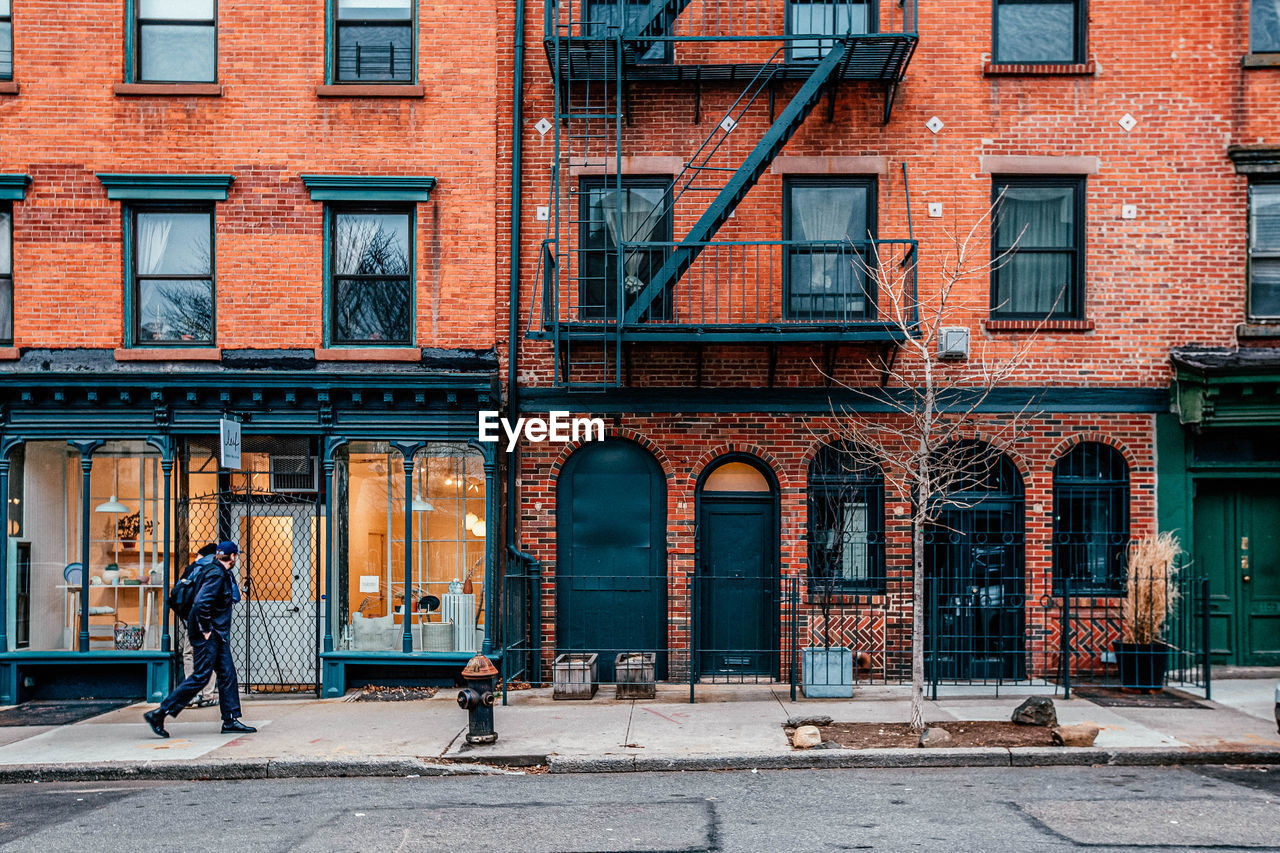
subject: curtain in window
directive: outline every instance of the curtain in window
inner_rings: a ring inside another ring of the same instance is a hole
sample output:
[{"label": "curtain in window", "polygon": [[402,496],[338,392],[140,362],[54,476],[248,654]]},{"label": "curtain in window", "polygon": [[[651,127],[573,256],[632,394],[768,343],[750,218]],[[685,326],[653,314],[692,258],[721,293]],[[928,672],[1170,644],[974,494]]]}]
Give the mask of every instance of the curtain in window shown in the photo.
[{"label": "curtain in window", "polygon": [[[655,233],[661,220],[656,211],[661,197],[659,190],[644,191],[635,189],[623,189],[619,212],[618,195],[616,191],[600,193],[597,197],[612,246],[616,246],[621,242],[647,242],[659,239]],[[640,291],[646,282],[639,276],[650,254],[647,250],[629,251],[624,259],[624,288],[627,294],[634,294]]]},{"label": "curtain in window", "polygon": [[855,268],[863,242],[867,240],[867,191],[866,187],[844,186],[816,187],[797,186],[791,189],[791,240],[799,242],[829,242],[834,245],[809,247],[798,245],[791,248],[789,309],[793,316],[843,314],[862,314],[866,308],[863,284],[866,268]]},{"label": "curtain in window", "polygon": [[1075,29],[1078,12],[1076,2],[1048,0],[1044,2],[1033,2],[1000,0],[996,8],[996,31],[997,63],[1070,63],[1077,59]]},{"label": "curtain in window", "polygon": [[843,501],[840,533],[842,542],[842,577],[848,581],[864,581],[868,579],[868,568],[867,561],[869,545],[868,538],[868,507],[864,501]]},{"label": "curtain in window", "polygon": [[1255,52],[1273,52],[1280,51],[1280,0],[1252,0],[1251,13],[1251,50]]},{"label": "curtain in window", "polygon": [[138,232],[137,237],[137,273],[141,275],[153,275],[162,272],[161,265],[167,251],[173,226],[172,219],[164,216],[154,215],[140,215],[137,219]]},{"label": "curtain in window", "polygon": [[11,239],[12,235],[11,214],[6,211],[0,211],[0,275],[8,275],[12,273]]},{"label": "curtain in window", "polygon": [[1074,245],[1074,193],[1072,189],[1060,187],[1007,187],[1001,197],[997,237],[999,251],[1015,249],[999,270],[998,312],[1045,314],[1070,310],[1072,300],[1070,290],[1072,274],[1071,256],[1068,252],[1056,253],[1026,252],[1020,250],[1060,248],[1069,251]]}]

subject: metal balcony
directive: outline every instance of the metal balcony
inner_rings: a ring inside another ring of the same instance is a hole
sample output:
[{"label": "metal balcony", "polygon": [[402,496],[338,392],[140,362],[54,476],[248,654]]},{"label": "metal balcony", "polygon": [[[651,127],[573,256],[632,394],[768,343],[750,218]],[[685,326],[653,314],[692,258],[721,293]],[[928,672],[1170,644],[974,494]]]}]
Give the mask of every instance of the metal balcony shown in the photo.
[{"label": "metal balcony", "polygon": [[863,342],[892,343],[906,339],[918,322],[916,295],[916,240],[834,241],[730,241],[702,243],[696,258],[677,281],[651,302],[639,320],[626,321],[627,310],[654,273],[682,242],[624,243],[617,248],[561,251],[555,239],[543,243],[537,299],[542,321],[528,336],[561,344],[576,341],[743,343]]},{"label": "metal balcony", "polygon": [[900,82],[918,41],[916,0],[856,2],[852,0],[653,0],[647,3],[624,0],[546,0],[544,25],[547,56],[560,84],[610,80],[621,74],[628,81],[713,83],[747,81],[771,65],[781,65],[772,76],[779,82],[807,79],[811,67],[842,38],[849,38],[849,49],[837,76],[844,81]]}]

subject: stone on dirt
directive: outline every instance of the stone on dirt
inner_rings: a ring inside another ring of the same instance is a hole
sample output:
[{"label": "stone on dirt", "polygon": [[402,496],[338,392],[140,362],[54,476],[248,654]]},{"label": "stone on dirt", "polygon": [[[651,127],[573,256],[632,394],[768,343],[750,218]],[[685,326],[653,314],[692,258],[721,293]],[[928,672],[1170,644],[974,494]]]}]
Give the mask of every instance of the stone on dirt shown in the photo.
[{"label": "stone on dirt", "polygon": [[793,737],[793,747],[801,749],[807,749],[819,746],[822,742],[822,737],[818,727],[811,725],[807,725],[797,728]]},{"label": "stone on dirt", "polygon": [[1092,747],[1100,730],[1098,726],[1087,724],[1059,726],[1053,729],[1052,734],[1053,743],[1058,746],[1077,747]]},{"label": "stone on dirt", "polygon": [[921,735],[919,741],[919,746],[923,748],[930,748],[943,747],[951,745],[953,741],[951,734],[945,729],[940,727],[928,727]]},{"label": "stone on dirt", "polygon": [[1030,697],[1019,705],[1014,711],[1011,718],[1014,723],[1026,725],[1042,726],[1052,728],[1058,725],[1055,707],[1051,699],[1044,697]]}]

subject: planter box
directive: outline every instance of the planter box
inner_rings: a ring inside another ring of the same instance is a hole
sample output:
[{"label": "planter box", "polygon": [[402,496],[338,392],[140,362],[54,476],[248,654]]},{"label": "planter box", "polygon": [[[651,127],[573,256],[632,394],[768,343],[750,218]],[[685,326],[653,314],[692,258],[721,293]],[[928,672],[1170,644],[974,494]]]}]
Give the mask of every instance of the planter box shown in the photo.
[{"label": "planter box", "polygon": [[656,697],[655,669],[656,653],[623,653],[617,655],[615,659],[616,699],[652,699]]},{"label": "planter box", "polygon": [[830,648],[812,647],[802,649],[803,687],[804,695],[809,698],[851,698],[853,694],[853,652],[847,648],[834,646]]},{"label": "planter box", "polygon": [[1169,647],[1166,643],[1139,644],[1116,642],[1114,647],[1122,687],[1131,689],[1162,691],[1169,657]]},{"label": "planter box", "polygon": [[597,690],[598,673],[597,654],[563,654],[556,657],[553,663],[553,699],[591,699]]}]

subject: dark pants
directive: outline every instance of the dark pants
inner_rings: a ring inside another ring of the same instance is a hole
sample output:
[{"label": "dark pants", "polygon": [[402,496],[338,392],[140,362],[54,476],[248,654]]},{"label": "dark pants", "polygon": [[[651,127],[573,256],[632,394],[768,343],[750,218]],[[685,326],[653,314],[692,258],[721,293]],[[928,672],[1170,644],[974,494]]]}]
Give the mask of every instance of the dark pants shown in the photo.
[{"label": "dark pants", "polygon": [[189,676],[175,688],[161,704],[160,709],[167,715],[176,717],[207,684],[212,675],[216,673],[220,710],[224,722],[241,717],[241,708],[238,696],[238,679],[227,638],[214,631],[207,640],[202,636],[190,637],[192,644],[193,670]]}]

